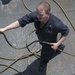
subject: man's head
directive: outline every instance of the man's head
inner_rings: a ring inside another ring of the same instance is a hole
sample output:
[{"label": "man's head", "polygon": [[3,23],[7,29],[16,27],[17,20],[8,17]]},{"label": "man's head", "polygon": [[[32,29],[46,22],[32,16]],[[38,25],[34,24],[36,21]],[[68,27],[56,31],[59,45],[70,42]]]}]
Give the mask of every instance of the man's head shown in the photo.
[{"label": "man's head", "polygon": [[51,8],[49,3],[48,3],[44,1],[40,3],[39,3],[36,8],[37,13],[38,15],[37,16],[39,20],[39,21],[43,22],[47,22],[47,21],[49,17]]}]

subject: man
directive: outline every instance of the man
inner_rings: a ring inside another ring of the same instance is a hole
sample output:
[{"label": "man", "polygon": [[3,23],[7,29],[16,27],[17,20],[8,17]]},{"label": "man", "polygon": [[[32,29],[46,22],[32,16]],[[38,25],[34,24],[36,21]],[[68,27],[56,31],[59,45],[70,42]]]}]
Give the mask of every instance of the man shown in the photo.
[{"label": "man", "polygon": [[[19,26],[23,27],[27,24],[33,22],[34,22],[34,25],[36,29],[36,33],[39,40],[41,41],[45,41],[50,43],[50,45],[45,44],[41,43],[40,44],[42,45],[41,56],[41,60],[39,68],[40,71],[43,71],[50,59],[52,58],[56,50],[57,53],[58,48],[60,48],[65,49],[61,47],[63,46],[61,45],[64,40],[65,40],[67,35],[68,35],[69,31],[68,27],[62,23],[62,21],[50,13],[51,8],[49,3],[48,3],[44,1],[40,3],[39,3],[36,8],[36,11],[31,13],[27,14],[13,23],[5,27],[0,29],[0,32],[3,32],[14,28],[21,27]],[[61,36],[59,40],[57,42],[57,37],[58,33],[61,33]]]}]

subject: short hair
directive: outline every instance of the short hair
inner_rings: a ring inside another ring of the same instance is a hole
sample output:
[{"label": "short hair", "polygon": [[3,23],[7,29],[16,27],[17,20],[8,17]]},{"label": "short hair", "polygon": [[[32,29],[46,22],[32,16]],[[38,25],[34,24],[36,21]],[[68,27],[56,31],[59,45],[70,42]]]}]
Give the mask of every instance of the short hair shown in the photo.
[{"label": "short hair", "polygon": [[44,1],[40,2],[37,6],[36,9],[40,6],[42,6],[42,9],[46,11],[46,12],[50,12],[51,8],[50,4],[48,2]]}]

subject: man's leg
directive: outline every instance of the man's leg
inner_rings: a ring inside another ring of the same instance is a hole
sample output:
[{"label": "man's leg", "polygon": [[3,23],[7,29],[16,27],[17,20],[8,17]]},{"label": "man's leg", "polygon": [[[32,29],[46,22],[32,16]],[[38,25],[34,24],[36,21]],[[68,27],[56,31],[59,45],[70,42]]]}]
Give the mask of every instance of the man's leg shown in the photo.
[{"label": "man's leg", "polygon": [[39,71],[42,71],[46,68],[47,64],[48,63],[51,58],[52,60],[52,58],[54,54],[54,50],[49,46],[51,45],[44,45],[43,44],[41,53],[41,57],[40,61],[41,59],[39,67]]}]

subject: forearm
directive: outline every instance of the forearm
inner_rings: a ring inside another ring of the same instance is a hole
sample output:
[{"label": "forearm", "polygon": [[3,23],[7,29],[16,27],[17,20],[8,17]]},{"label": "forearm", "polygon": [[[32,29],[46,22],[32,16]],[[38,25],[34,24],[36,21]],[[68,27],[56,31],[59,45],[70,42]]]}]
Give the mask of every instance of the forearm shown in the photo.
[{"label": "forearm", "polygon": [[7,26],[1,29],[3,29],[3,32],[8,30],[18,28],[20,26],[18,21],[16,21]]},{"label": "forearm", "polygon": [[57,43],[58,46],[65,40],[67,36],[61,36],[61,37]]}]

